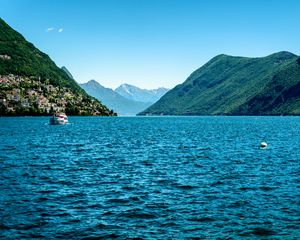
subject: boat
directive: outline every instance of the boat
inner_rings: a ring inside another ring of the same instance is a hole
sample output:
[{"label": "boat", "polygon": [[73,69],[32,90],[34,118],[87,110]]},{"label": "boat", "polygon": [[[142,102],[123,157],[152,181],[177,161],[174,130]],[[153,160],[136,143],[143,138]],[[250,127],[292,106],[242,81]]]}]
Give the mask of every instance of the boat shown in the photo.
[{"label": "boat", "polygon": [[67,118],[66,114],[62,113],[58,114],[54,114],[50,119],[50,125],[60,125],[67,124],[68,122],[68,116]]}]

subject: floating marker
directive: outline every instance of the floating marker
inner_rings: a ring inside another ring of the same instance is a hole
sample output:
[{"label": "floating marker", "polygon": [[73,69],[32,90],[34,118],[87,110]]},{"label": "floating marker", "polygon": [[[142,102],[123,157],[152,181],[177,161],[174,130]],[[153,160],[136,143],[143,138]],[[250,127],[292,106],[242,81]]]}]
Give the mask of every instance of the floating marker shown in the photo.
[{"label": "floating marker", "polygon": [[269,145],[265,142],[261,142],[260,146],[261,148],[265,148]]}]

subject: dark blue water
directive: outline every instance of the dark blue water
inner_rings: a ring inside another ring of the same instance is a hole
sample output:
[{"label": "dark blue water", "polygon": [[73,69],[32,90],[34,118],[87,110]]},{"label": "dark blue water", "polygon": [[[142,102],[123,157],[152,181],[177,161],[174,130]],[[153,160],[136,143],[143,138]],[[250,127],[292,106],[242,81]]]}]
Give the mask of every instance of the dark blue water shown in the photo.
[{"label": "dark blue water", "polygon": [[[0,239],[30,239],[34,238],[57,239],[249,239],[299,239],[300,235],[300,149],[300,117],[177,117],[129,118],[71,117],[69,126],[48,126],[48,118],[0,118]],[[259,144],[263,141],[267,141],[269,145],[266,149],[260,149]]]}]

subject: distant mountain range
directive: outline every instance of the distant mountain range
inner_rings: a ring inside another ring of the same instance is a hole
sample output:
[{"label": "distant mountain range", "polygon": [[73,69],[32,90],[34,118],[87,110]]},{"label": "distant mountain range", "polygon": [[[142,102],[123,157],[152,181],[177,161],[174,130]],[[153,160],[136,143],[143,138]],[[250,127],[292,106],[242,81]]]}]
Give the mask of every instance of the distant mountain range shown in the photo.
[{"label": "distant mountain range", "polygon": [[300,57],[289,52],[279,52],[268,56],[260,58],[235,57],[222,54],[217,56],[191,74],[186,81],[178,85],[167,93],[157,102],[141,113],[139,115],[300,115]]},{"label": "distant mountain range", "polygon": [[126,84],[121,84],[117,89],[116,87],[115,92],[128,99],[141,102],[154,103],[160,99],[169,89],[164,88],[152,89],[151,90],[143,89],[137,87],[132,85]]},{"label": "distant mountain range", "polygon": [[131,85],[123,84],[115,90],[105,88],[95,81],[91,81],[85,84],[78,85],[71,74],[65,67],[59,69],[49,56],[39,50],[0,18],[0,115],[47,115],[57,111],[63,111],[70,115],[114,115],[114,112],[101,103],[106,104],[121,115],[134,115],[140,111],[140,115],[300,115],[300,57],[289,52],[280,52],[261,58],[235,57],[222,54],[215,57],[194,72],[181,84],[170,90],[162,88],[151,90],[141,89]]},{"label": "distant mountain range", "polygon": [[54,112],[65,112],[69,115],[114,115],[114,113],[94,98],[88,95],[76,82],[70,74],[56,66],[49,56],[42,52],[29,42],[0,18],[0,111],[0,115],[48,115]]},{"label": "distant mountain range", "polygon": [[110,88],[106,88],[93,79],[88,82],[80,85],[88,94],[96,98],[111,109],[112,109],[119,114],[117,115],[129,116],[133,116],[149,107],[152,103],[150,102],[135,101],[122,96],[118,93]]}]

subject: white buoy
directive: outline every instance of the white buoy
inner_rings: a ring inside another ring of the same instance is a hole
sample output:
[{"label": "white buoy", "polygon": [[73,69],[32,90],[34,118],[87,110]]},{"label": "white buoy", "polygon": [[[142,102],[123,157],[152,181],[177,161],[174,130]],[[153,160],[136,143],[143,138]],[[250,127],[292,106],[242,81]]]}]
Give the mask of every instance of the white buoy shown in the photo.
[{"label": "white buoy", "polygon": [[261,148],[265,148],[269,145],[265,142],[261,142],[260,146]]}]

